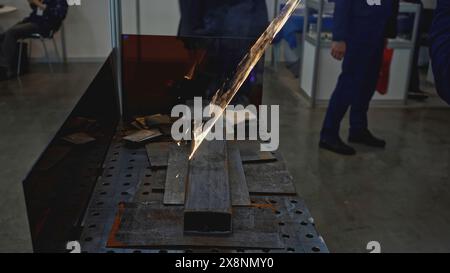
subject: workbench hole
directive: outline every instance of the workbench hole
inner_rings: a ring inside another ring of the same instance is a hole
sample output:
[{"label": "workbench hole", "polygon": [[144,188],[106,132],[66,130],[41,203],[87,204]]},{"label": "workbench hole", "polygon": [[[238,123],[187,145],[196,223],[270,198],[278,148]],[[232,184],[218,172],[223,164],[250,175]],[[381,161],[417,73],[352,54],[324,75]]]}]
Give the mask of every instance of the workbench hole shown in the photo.
[{"label": "workbench hole", "polygon": [[287,234],[283,234],[282,237],[287,239],[291,237]]},{"label": "workbench hole", "polygon": [[91,214],[93,215],[91,216],[99,216],[101,214],[97,212],[95,212]]},{"label": "workbench hole", "polygon": [[121,195],[124,195],[122,196],[127,195],[128,195],[128,192],[122,192]]},{"label": "workbench hole", "polygon": [[123,183],[123,186],[130,186],[131,184],[127,182],[128,183]]},{"label": "workbench hole", "polygon": [[147,177],[151,177],[153,175],[149,174],[144,175]]},{"label": "workbench hole", "polygon": [[108,193],[106,192],[101,192],[100,195],[106,195]]},{"label": "workbench hole", "polygon": [[126,177],[129,178],[133,176],[131,174],[127,174]]},{"label": "workbench hole", "polygon": [[303,211],[299,210],[298,209],[295,213],[299,215],[303,214]]},{"label": "workbench hole", "polygon": [[107,177],[112,177],[112,175],[110,174],[108,174]]},{"label": "workbench hole", "polygon": [[279,225],[280,226],[285,226],[285,223],[284,222],[280,222]]},{"label": "workbench hole", "polygon": [[293,253],[291,252],[295,252],[295,249],[293,248],[287,248],[287,251]]},{"label": "workbench hole", "polygon": [[316,252],[320,252],[320,248],[316,247],[312,247],[311,251],[312,249],[312,251],[318,253]]},{"label": "workbench hole", "polygon": [[148,183],[144,183],[144,186],[150,186],[152,184]]},{"label": "workbench hole", "polygon": [[100,206],[104,204],[104,202],[97,202],[96,205]]},{"label": "workbench hole", "polygon": [[275,214],[280,215],[281,213],[281,212],[277,210],[276,209]]},{"label": "workbench hole", "polygon": [[302,226],[306,226],[309,224],[307,222],[303,221],[300,223]]},{"label": "workbench hole", "polygon": [[293,204],[297,204],[299,202],[295,200],[292,200],[291,203]]},{"label": "workbench hole", "polygon": [[276,204],[278,202],[274,200],[272,200],[268,201],[272,204]]},{"label": "workbench hole", "polygon": [[145,195],[149,195],[151,193],[149,192],[144,192],[141,194]]},{"label": "workbench hole", "polygon": [[136,162],[134,161],[136,160],[133,159],[129,160],[129,162]]},{"label": "workbench hole", "polygon": [[307,234],[306,237],[310,239],[314,238],[314,235],[310,234]]},{"label": "workbench hole", "polygon": [[131,166],[127,168],[129,169],[130,170],[134,169],[135,168]]},{"label": "workbench hole", "polygon": [[109,183],[104,183],[101,185],[105,186],[109,186],[111,184]]},{"label": "workbench hole", "polygon": [[98,227],[94,224],[91,225],[89,225],[88,228],[91,229]]}]

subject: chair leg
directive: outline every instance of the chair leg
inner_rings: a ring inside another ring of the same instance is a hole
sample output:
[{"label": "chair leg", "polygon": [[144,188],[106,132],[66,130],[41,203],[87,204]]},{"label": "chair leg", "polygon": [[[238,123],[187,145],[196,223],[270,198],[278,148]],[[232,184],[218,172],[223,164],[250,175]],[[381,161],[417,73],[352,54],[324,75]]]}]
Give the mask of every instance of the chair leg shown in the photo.
[{"label": "chair leg", "polygon": [[44,39],[42,38],[40,39],[44,49],[48,64],[51,72],[53,72],[53,69],[49,53]]},{"label": "chair leg", "polygon": [[21,68],[22,57],[23,47],[22,40],[19,44],[18,62],[17,65],[17,75],[15,76],[20,76]]},{"label": "chair leg", "polygon": [[32,39],[30,39],[28,45],[29,46],[28,50],[29,50],[28,54],[29,58],[32,58]]},{"label": "chair leg", "polygon": [[62,60],[61,59],[58,48],[55,38],[53,37],[52,39],[55,52],[56,56],[57,56],[58,60]]}]

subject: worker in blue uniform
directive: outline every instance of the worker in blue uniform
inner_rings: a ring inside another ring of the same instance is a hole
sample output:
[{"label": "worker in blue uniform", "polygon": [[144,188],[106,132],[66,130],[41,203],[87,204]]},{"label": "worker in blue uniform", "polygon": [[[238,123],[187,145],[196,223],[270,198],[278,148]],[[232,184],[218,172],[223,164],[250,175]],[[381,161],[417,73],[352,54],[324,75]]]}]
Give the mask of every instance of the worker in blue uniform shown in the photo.
[{"label": "worker in blue uniform", "polygon": [[437,90],[439,94],[446,102],[450,104],[450,0],[438,0],[433,23],[431,29],[430,38],[431,36],[431,56],[436,85]]},{"label": "worker in blue uniform", "polygon": [[386,38],[395,37],[397,32],[397,18],[399,6],[399,0],[335,0],[333,39],[331,54],[336,60],[343,60],[342,71],[331,99],[321,134],[320,147],[339,154],[348,155],[356,154],[355,149],[343,142],[339,135],[340,123],[350,107],[350,129],[349,142],[364,144],[369,146],[382,148],[386,147],[386,142],[373,136],[368,129],[367,114],[370,102],[375,92],[381,67]]}]

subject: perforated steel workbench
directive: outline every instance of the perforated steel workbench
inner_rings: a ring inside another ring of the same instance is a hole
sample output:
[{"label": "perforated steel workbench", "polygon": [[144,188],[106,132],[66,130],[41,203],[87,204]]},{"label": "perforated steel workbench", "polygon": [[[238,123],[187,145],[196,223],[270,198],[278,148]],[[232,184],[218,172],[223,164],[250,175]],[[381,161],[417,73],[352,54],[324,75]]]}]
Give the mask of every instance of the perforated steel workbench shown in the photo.
[{"label": "perforated steel workbench", "polygon": [[[250,193],[251,207],[233,207],[235,232],[234,239],[230,241],[221,237],[190,238],[179,231],[183,224],[179,206],[165,206],[163,202],[166,171],[164,167],[152,168],[144,145],[131,146],[122,141],[124,130],[119,130],[112,143],[105,161],[103,175],[99,178],[83,222],[84,227],[81,238],[82,252],[149,253],[189,253],[194,252],[256,253],[279,252],[306,253],[327,253],[328,249],[323,239],[316,230],[314,221],[302,199],[294,193],[272,195]],[[245,164],[266,164],[270,170],[270,162]],[[276,155],[277,160],[284,164],[280,156]],[[257,184],[249,187],[258,188]]]}]

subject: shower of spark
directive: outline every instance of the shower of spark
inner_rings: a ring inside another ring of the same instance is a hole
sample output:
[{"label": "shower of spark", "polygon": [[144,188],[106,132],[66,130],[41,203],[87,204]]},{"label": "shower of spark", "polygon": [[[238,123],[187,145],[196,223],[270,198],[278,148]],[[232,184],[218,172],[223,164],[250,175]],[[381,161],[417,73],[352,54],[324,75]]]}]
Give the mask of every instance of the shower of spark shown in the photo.
[{"label": "shower of spark", "polygon": [[[194,133],[194,138],[192,152],[189,158],[190,161],[206,137],[211,131],[215,124],[223,115],[226,109],[246,80],[269,46],[294,12],[302,0],[289,0],[278,17],[273,20],[269,26],[252,47],[239,64],[235,74],[230,83],[226,82],[224,83],[222,88],[217,91],[210,103],[219,106],[221,110],[218,114],[214,116],[208,127],[203,129],[201,133]],[[226,86],[231,86],[227,91]]]}]

